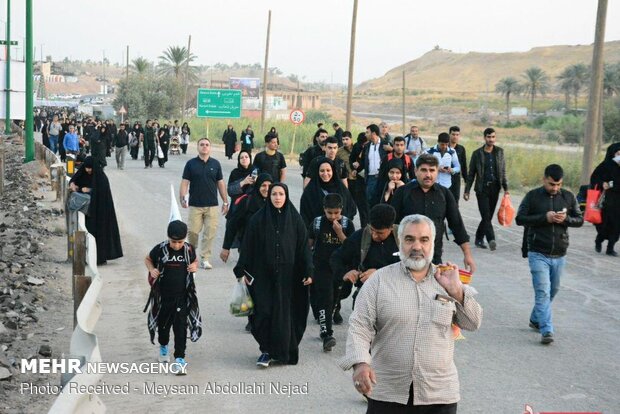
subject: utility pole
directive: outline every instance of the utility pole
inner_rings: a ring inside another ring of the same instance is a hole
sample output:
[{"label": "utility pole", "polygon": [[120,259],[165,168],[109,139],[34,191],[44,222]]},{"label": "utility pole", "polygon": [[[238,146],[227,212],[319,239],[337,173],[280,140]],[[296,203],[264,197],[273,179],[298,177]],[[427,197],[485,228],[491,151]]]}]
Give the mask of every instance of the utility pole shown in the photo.
[{"label": "utility pole", "polygon": [[189,76],[189,63],[191,54],[190,50],[191,44],[191,36],[190,34],[188,40],[187,55],[185,65],[184,93],[182,107],[181,122],[181,126],[184,122],[184,118],[186,109],[187,97],[188,82]]},{"label": "utility pole", "polygon": [[269,10],[268,17],[268,21],[266,41],[265,58],[263,78],[263,89],[261,111],[261,116],[260,133],[262,134],[264,131],[264,127],[265,111],[267,95],[268,58],[269,52],[270,35],[271,17],[271,10]]},{"label": "utility pole", "polygon": [[33,22],[32,4],[34,0],[25,0],[26,18],[26,63],[26,88],[25,129],[25,162],[34,161],[34,154],[33,105],[33,62],[34,58],[33,53],[33,32],[32,28]]},{"label": "utility pole", "polygon": [[11,116],[10,112],[11,94],[10,67],[11,69],[11,1],[7,0],[7,10],[6,33],[6,91],[5,114],[5,134],[11,134]]},{"label": "utility pole", "polygon": [[349,65],[348,82],[347,99],[346,108],[346,130],[351,130],[351,119],[352,103],[353,81],[354,62],[355,50],[356,23],[358,3],[358,0],[354,0],[352,22],[351,30],[350,49]]},{"label": "utility pole", "polygon": [[107,90],[106,86],[106,82],[105,65],[105,50],[103,50],[102,68],[103,72],[103,94],[106,95]]},{"label": "utility pole", "polygon": [[403,70],[402,77],[402,127],[403,135],[405,134],[406,128],[406,104],[405,99],[406,95],[405,70]]},{"label": "utility pole", "polygon": [[603,85],[603,76],[604,72],[603,61],[605,26],[608,0],[598,0],[597,18],[595,32],[595,38],[593,50],[592,69],[592,73],[590,81],[590,91],[585,129],[583,157],[582,162],[582,169],[580,183],[584,185],[589,183],[596,153],[599,128],[603,127],[599,124],[601,117],[601,101]]},{"label": "utility pole", "polygon": [[129,45],[127,45],[126,48],[126,82],[128,82],[129,74]]}]

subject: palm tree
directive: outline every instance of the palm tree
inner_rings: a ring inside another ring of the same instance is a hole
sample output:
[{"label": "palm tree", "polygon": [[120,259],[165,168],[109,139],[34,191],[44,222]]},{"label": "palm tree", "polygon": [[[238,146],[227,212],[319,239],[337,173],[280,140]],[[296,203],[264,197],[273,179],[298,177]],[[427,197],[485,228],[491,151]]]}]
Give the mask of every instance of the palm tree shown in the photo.
[{"label": "palm tree", "polygon": [[544,71],[540,68],[535,66],[526,70],[524,74],[522,75],[525,80],[525,84],[524,86],[526,95],[530,97],[531,102],[530,109],[530,113],[533,114],[534,102],[535,97],[539,94],[543,96],[545,95],[549,87],[548,77]]},{"label": "palm tree", "polygon": [[[169,46],[158,59],[160,59],[159,68],[160,73],[164,75],[173,75],[177,80],[183,74],[188,58],[188,51],[186,47],[182,46]],[[190,71],[190,78],[195,77],[196,68],[190,65],[189,69]],[[189,63],[195,60],[196,56],[190,53],[189,58]]]},{"label": "palm tree", "polygon": [[606,96],[610,97],[614,95],[620,95],[620,62],[612,65],[605,65],[604,70],[603,89]]},{"label": "palm tree", "polygon": [[560,88],[565,94],[572,94],[574,98],[574,109],[577,109],[578,96],[581,90],[582,90],[589,80],[589,72],[588,68],[585,64],[582,63],[578,64],[570,65],[557,77],[561,81]]},{"label": "palm tree", "polygon": [[138,58],[133,59],[132,64],[133,69],[140,75],[144,75],[148,70],[151,64],[148,60],[142,57],[138,57]]},{"label": "palm tree", "polygon": [[506,110],[507,122],[511,121],[510,120],[510,100],[511,94],[519,93],[522,89],[522,85],[518,81],[518,80],[512,77],[507,77],[501,79],[496,85],[496,91],[506,98]]}]

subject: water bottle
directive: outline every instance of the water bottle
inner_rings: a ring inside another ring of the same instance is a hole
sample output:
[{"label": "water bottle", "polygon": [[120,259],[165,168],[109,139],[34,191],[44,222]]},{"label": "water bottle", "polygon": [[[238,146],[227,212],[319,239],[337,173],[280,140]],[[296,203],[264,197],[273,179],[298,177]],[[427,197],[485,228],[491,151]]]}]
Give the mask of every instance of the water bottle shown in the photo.
[{"label": "water bottle", "polygon": [[252,171],[251,176],[255,181],[257,179],[258,173],[258,169],[256,168]]}]

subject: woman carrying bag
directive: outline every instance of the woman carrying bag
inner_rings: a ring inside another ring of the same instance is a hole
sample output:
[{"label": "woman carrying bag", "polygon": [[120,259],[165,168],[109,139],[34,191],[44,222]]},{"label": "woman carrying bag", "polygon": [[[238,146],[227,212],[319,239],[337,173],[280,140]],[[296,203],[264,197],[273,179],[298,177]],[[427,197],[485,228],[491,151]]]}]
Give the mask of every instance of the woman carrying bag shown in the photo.
[{"label": "woman carrying bag", "polygon": [[597,233],[595,241],[595,251],[600,253],[602,250],[602,245],[603,241],[608,240],[606,254],[612,256],[617,257],[618,253],[613,249],[620,237],[620,142],[612,144],[608,147],[604,161],[599,164],[593,172],[591,176],[590,185],[592,189],[601,189],[605,191],[601,194],[604,198],[602,205],[602,223],[596,225]]}]

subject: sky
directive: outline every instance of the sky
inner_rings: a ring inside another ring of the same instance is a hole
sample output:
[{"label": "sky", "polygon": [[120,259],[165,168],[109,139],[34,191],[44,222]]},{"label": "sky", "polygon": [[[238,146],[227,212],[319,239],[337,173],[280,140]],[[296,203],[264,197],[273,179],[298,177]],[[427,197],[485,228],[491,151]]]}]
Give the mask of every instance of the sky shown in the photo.
[{"label": "sky", "polygon": [[[280,0],[107,0],[103,1],[83,0],[34,0],[34,41],[38,60],[42,46],[44,55],[60,61],[65,58],[100,61],[104,53],[112,63],[123,61],[127,44],[130,48],[130,60],[141,55],[154,62],[169,45],[187,45],[188,35],[192,36],[191,49],[199,64],[210,65],[217,63],[264,63],[268,10],[272,11],[269,67],[279,67],[285,74],[296,74],[306,81],[346,83],[347,77],[353,0],[316,0],[308,1]],[[358,9],[354,83],[381,76],[394,67],[418,58],[436,46],[456,52],[503,52],[526,51],[536,46],[593,44],[597,0],[531,0],[509,1],[485,0],[435,0],[431,1],[399,0],[359,0]],[[21,43],[13,53],[21,57],[25,30],[25,11],[23,2],[12,1],[12,38]],[[605,41],[620,40],[620,2],[609,1]],[[0,22],[4,26],[6,19],[6,0],[0,0]]]}]

